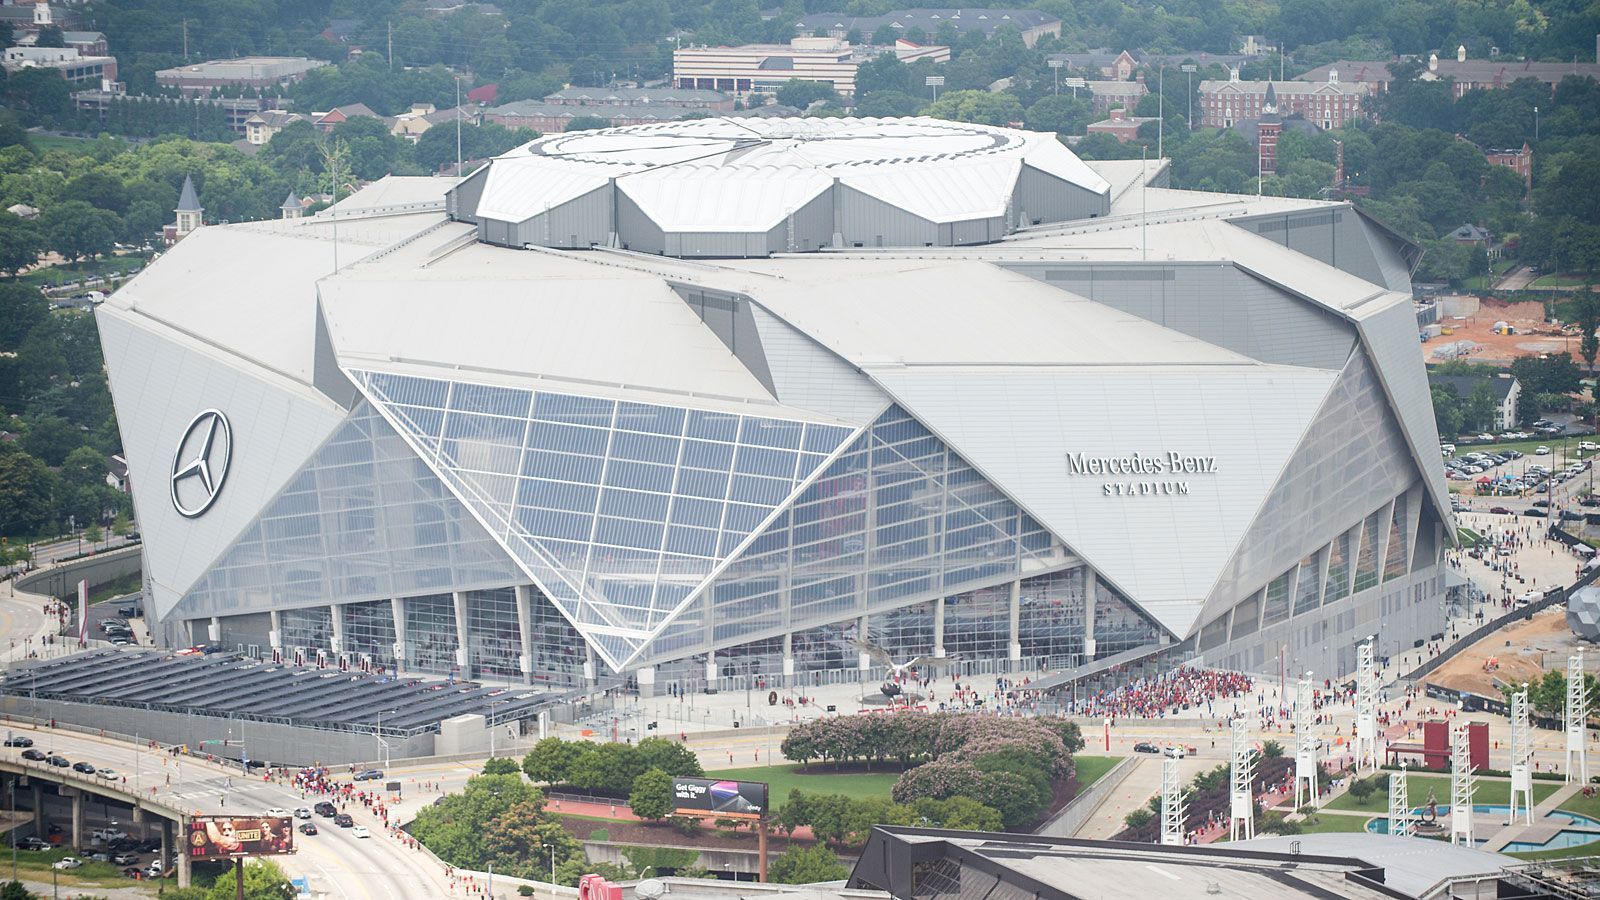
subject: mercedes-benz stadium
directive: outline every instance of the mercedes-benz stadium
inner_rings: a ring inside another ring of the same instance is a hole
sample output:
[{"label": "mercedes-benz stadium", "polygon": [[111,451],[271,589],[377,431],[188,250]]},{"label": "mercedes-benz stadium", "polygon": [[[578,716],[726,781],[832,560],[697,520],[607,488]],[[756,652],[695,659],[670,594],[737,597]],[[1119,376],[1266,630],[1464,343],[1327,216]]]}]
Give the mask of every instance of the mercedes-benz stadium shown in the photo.
[{"label": "mercedes-benz stadium", "polygon": [[959,656],[965,672],[1040,672],[1163,652],[1242,670],[1352,671],[1357,643],[1376,633],[1385,655],[1440,630],[1449,509],[1410,289],[1418,249],[1346,203],[1170,190],[1161,161],[1082,162],[1052,135],[929,119],[723,118],[549,135],[492,160],[464,179],[386,177],[314,217],[199,227],[99,308],[98,317],[141,530],[147,613],[163,646],[201,643],[438,676],[571,685],[622,674],[644,693],[755,673],[775,685],[861,678],[863,638],[898,656]]}]

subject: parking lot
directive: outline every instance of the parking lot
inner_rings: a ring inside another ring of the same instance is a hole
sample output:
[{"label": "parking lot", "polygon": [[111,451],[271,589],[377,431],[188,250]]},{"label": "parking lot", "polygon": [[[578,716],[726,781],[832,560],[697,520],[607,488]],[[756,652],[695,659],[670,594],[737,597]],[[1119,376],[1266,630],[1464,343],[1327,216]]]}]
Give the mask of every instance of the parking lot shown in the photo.
[{"label": "parking lot", "polygon": [[[1528,452],[1512,447],[1461,448],[1445,457],[1446,474],[1451,487],[1455,511],[1488,512],[1534,518],[1552,518],[1574,523],[1584,520],[1595,476],[1590,457],[1600,451],[1600,443],[1568,440],[1564,446],[1560,441],[1530,446]],[[1596,511],[1600,513],[1600,501],[1595,501]]]}]

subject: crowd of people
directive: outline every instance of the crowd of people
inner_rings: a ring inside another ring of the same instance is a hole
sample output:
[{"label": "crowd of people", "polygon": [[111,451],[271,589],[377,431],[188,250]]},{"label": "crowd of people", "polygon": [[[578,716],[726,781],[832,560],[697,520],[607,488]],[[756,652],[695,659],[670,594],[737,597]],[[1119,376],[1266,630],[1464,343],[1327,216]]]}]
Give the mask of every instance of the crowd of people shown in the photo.
[{"label": "crowd of people", "polygon": [[1119,718],[1163,718],[1186,710],[1204,708],[1207,715],[1216,715],[1215,703],[1244,696],[1254,690],[1254,679],[1243,673],[1182,666],[1156,676],[1137,680],[1113,689],[1102,690],[1073,700],[1071,712],[1075,715],[1110,718],[1114,721]]}]

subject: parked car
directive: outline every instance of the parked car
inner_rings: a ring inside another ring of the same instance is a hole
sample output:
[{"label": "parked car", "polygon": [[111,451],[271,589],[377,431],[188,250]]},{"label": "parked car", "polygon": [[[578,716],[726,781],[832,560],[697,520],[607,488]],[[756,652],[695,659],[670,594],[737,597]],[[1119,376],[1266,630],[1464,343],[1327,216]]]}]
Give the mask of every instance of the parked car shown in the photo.
[{"label": "parked car", "polygon": [[1185,755],[1185,751],[1183,747],[1174,745],[1165,747],[1162,752],[1164,756],[1173,758],[1182,759]]},{"label": "parked car", "polygon": [[1551,451],[1549,447],[1541,444],[1540,446],[1536,447],[1534,453],[1540,456],[1550,455]]},{"label": "parked car", "polygon": [[52,869],[59,870],[69,870],[78,868],[84,865],[83,860],[75,857],[68,856],[61,859],[52,864]]},{"label": "parked car", "polygon": [[1133,747],[1133,751],[1137,753],[1158,754],[1162,751],[1153,743],[1143,741],[1136,743]]},{"label": "parked car", "polygon": [[306,821],[299,826],[300,833],[307,835],[314,835],[318,834],[318,828],[314,822]]},{"label": "parked car", "polygon": [[1533,506],[1537,507],[1544,508],[1549,506],[1549,501],[1542,499],[1534,502]]},{"label": "parked car", "polygon": [[130,835],[116,828],[107,828],[103,829],[97,829],[91,832],[91,837],[97,840],[105,841],[120,840],[127,839]]},{"label": "parked car", "polygon": [[1559,518],[1564,521],[1581,521],[1585,519],[1585,514],[1574,510],[1568,509],[1561,511]]},{"label": "parked car", "polygon": [[19,849],[34,851],[43,851],[51,848],[51,844],[37,837],[30,836],[19,840],[17,845]]},{"label": "parked car", "polygon": [[124,866],[137,865],[139,858],[136,854],[124,852],[116,854],[112,857],[111,862],[117,865]]},{"label": "parked car", "polygon": [[306,819],[308,820],[312,818],[312,812],[309,808],[303,807],[299,807],[294,812],[294,817],[298,819]]},{"label": "parked car", "polygon": [[1489,513],[1493,514],[1508,515],[1513,514],[1510,509],[1503,506],[1490,507]]},{"label": "parked car", "polygon": [[1524,511],[1523,515],[1528,517],[1537,518],[1546,518],[1547,514],[1544,509],[1535,508],[1531,508]]}]

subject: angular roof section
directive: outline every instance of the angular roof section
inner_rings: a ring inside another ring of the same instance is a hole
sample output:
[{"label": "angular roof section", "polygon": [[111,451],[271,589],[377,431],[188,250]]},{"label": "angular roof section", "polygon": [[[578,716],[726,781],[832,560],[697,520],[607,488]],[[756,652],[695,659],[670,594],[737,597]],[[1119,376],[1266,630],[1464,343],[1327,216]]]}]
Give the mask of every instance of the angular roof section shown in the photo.
[{"label": "angular roof section", "polygon": [[186,175],[182,188],[180,199],[175,210],[181,212],[202,211],[193,183],[191,176]]}]

